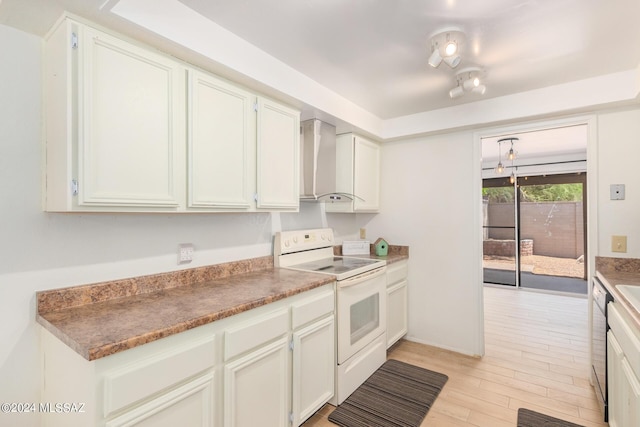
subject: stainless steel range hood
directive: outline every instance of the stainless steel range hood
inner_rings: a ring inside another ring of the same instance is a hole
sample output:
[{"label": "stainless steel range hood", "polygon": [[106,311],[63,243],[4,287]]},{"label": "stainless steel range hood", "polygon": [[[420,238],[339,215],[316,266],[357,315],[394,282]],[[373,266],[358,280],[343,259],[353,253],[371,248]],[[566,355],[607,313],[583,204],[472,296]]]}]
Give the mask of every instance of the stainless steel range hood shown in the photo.
[{"label": "stainless steel range hood", "polygon": [[336,130],[334,126],[316,119],[312,119],[301,122],[300,153],[300,175],[301,179],[300,188],[300,200],[306,201],[350,202],[355,196],[351,194],[336,192]]}]

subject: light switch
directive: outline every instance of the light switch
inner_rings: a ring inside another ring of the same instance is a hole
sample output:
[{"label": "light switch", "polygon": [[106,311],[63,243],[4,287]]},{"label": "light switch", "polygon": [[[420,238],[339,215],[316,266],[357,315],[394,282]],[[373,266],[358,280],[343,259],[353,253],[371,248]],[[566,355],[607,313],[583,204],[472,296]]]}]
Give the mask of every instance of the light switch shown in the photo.
[{"label": "light switch", "polygon": [[610,187],[610,199],[613,200],[624,200],[625,198],[625,185],[623,184],[611,184]]},{"label": "light switch", "polygon": [[611,251],[614,252],[626,253],[627,251],[627,236],[619,236],[613,235],[611,241],[611,247],[612,245]]}]

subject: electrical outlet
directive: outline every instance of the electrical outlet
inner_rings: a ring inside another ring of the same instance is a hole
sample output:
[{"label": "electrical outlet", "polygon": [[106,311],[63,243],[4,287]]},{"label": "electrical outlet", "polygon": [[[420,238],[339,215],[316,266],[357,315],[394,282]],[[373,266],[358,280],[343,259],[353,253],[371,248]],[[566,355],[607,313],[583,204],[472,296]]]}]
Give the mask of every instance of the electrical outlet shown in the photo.
[{"label": "electrical outlet", "polygon": [[178,244],[178,264],[185,264],[189,263],[193,260],[194,248],[193,244],[188,243],[186,244]]},{"label": "electrical outlet", "polygon": [[611,184],[610,187],[610,200],[624,200],[625,198],[625,185],[623,184]]},{"label": "electrical outlet", "polygon": [[360,228],[360,232],[359,233],[360,235],[360,239],[366,239],[366,228]]},{"label": "electrical outlet", "polygon": [[626,253],[627,251],[627,236],[619,236],[613,235],[611,241],[611,251],[614,252]]}]

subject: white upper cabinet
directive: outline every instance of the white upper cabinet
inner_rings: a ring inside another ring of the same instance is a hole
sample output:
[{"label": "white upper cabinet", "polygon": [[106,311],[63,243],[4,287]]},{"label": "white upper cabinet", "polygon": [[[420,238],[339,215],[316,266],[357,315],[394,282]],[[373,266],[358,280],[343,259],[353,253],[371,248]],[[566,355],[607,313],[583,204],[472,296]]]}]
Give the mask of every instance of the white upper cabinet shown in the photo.
[{"label": "white upper cabinet", "polygon": [[263,98],[258,98],[257,111],[257,209],[293,210],[297,211],[299,206],[299,160],[300,116],[299,112],[283,105]]},{"label": "white upper cabinet", "polygon": [[45,49],[46,211],[163,212],[202,212],[297,211],[299,179],[299,111],[259,96],[233,84],[168,56],[66,17],[47,35]]},{"label": "white upper cabinet", "polygon": [[238,209],[247,210],[251,207],[255,176],[255,113],[253,109],[255,95],[205,73],[193,70],[189,72],[188,145],[188,208]]},{"label": "white upper cabinet", "polygon": [[370,212],[375,213],[379,211],[380,189],[380,145],[354,134],[349,133],[338,135],[337,140],[336,169],[337,192],[352,194],[356,196],[352,202],[326,203],[326,212]]},{"label": "white upper cabinet", "polygon": [[45,64],[46,69],[47,209],[55,211],[81,210],[118,210],[122,207],[171,211],[180,208],[184,197],[184,92],[185,70],[179,63],[159,54],[145,50],[92,28],[66,20],[56,30],[47,41]]},{"label": "white upper cabinet", "polygon": [[354,194],[359,197],[354,199],[354,212],[378,212],[379,208],[380,188],[380,148],[378,144],[355,135],[354,140],[354,176],[353,178]]}]

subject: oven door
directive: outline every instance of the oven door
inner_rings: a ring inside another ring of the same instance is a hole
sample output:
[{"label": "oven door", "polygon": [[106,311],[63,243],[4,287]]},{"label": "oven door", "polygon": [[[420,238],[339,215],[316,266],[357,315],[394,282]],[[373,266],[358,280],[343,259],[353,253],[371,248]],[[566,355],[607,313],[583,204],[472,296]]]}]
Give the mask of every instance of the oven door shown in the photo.
[{"label": "oven door", "polygon": [[386,328],[386,267],[377,269],[338,282],[337,298],[338,350],[338,364],[341,364],[385,332]]}]

